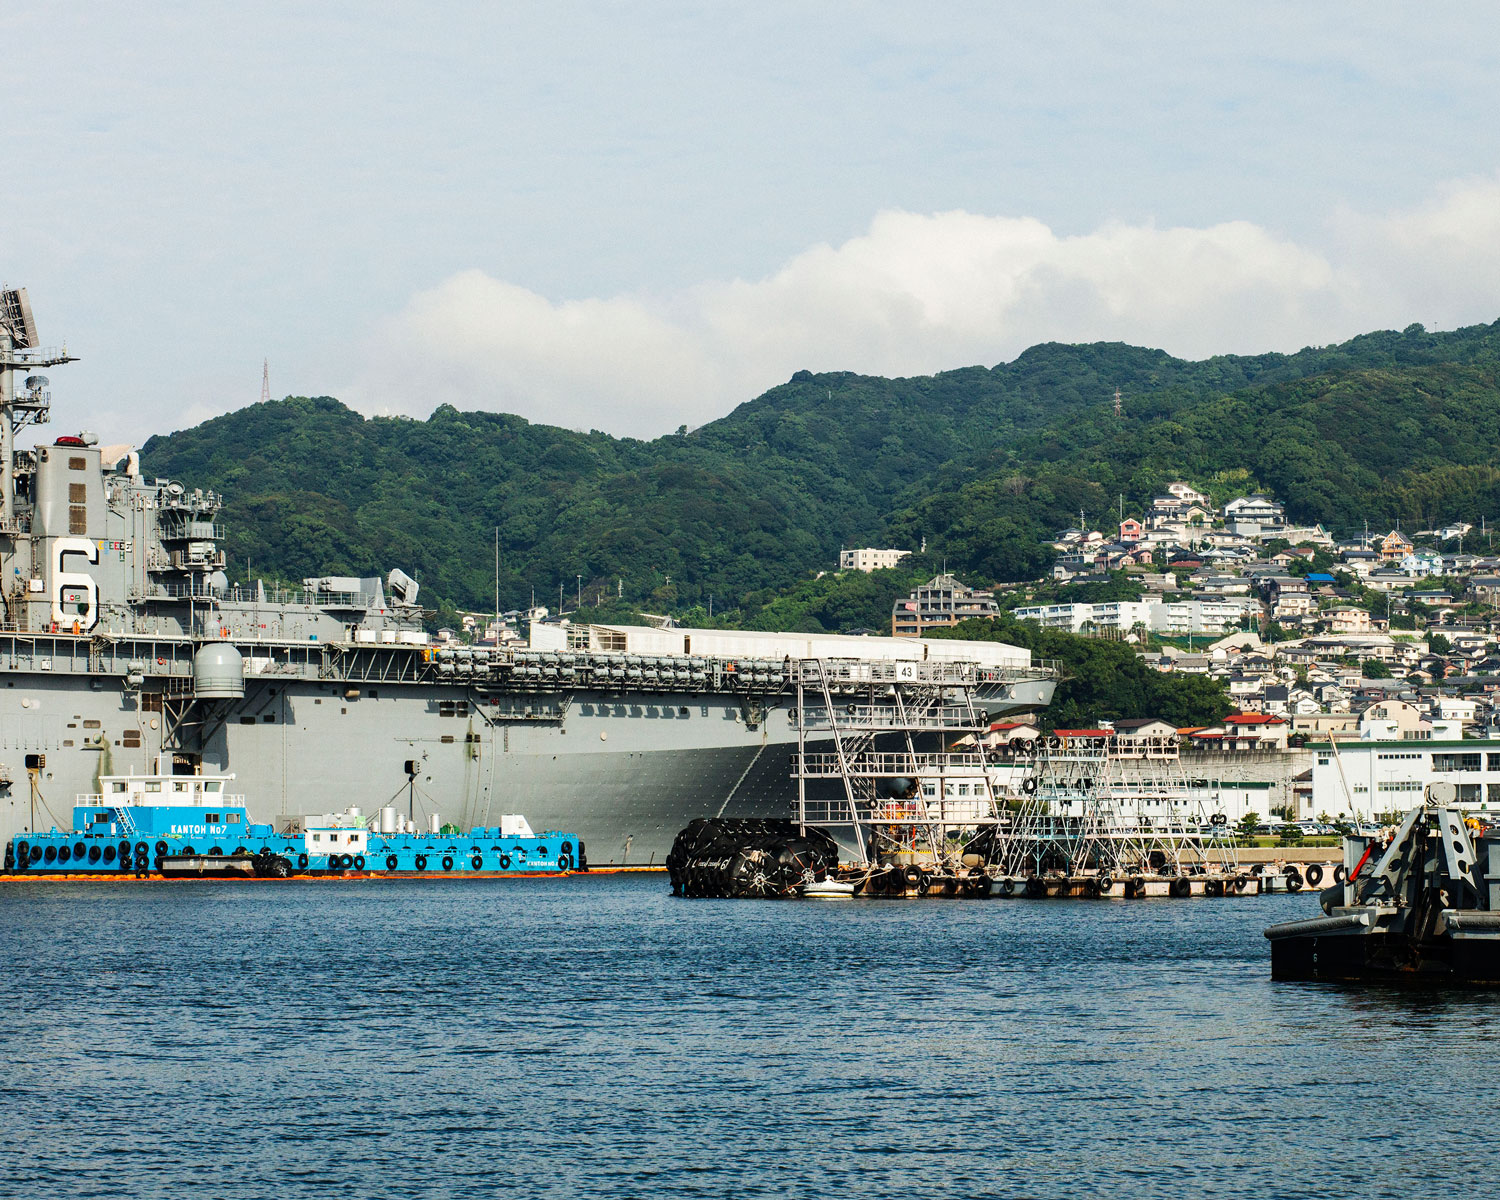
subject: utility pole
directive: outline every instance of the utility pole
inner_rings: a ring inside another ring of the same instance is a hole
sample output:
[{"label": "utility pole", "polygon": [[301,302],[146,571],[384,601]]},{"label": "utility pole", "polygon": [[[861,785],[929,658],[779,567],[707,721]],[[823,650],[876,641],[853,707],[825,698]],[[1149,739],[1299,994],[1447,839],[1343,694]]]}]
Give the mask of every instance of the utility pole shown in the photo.
[{"label": "utility pole", "polygon": [[577,580],[577,587],[578,603],[577,608],[582,609],[581,582],[581,574],[576,576]]}]

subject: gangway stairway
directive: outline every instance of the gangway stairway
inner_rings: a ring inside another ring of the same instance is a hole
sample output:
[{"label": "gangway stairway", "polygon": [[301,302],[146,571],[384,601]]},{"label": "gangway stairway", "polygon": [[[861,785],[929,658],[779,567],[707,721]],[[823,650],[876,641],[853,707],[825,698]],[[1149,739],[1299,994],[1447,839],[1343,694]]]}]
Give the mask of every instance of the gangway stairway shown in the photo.
[{"label": "gangway stairway", "polygon": [[[792,664],[798,748],[792,764],[797,785],[796,818],[801,826],[826,829],[852,849],[858,862],[919,861],[950,864],[962,854],[956,836],[977,823],[992,822],[999,808],[980,740],[989,727],[989,717],[975,704],[976,672],[969,664],[899,661],[806,659]],[[962,799],[949,794],[961,787]]]}]

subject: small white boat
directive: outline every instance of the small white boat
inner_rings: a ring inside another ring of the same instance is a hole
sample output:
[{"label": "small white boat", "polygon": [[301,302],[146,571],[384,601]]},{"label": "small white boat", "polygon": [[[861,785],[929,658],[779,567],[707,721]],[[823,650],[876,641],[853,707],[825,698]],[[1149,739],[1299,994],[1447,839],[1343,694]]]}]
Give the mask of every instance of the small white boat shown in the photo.
[{"label": "small white boat", "polygon": [[832,899],[853,898],[857,886],[853,883],[831,879],[803,883],[799,893],[805,898],[823,898]]}]

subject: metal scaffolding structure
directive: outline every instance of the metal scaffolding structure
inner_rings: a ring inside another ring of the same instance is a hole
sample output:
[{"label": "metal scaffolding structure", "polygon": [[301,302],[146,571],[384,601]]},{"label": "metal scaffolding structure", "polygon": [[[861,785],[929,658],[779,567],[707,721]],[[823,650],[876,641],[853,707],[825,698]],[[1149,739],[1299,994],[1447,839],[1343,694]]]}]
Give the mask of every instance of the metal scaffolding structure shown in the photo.
[{"label": "metal scaffolding structure", "polygon": [[792,664],[798,744],[792,771],[797,784],[796,819],[801,826],[827,829],[852,847],[860,864],[924,861],[941,865],[955,863],[962,852],[962,837],[977,824],[992,823],[999,808],[988,761],[977,740],[989,727],[989,716],[975,705],[976,673],[966,664],[807,659]]},{"label": "metal scaffolding structure", "polygon": [[1175,735],[1147,745],[1135,738],[1123,752],[1111,730],[1038,738],[987,748],[988,717],[976,704],[972,679],[944,664],[806,660],[793,666],[798,744],[792,767],[797,784],[796,819],[801,827],[824,829],[843,842],[861,867],[917,865],[941,874],[982,867],[996,878],[1159,875],[1233,871],[1237,854],[1227,820],[1191,794],[1178,759]]},{"label": "metal scaffolding structure", "polygon": [[1193,798],[1175,752],[1121,757],[1113,752],[1113,737],[1102,730],[1098,736],[1046,737],[1018,744],[1010,760],[1022,767],[1019,802],[1010,820],[997,820],[988,859],[1005,875],[1024,876],[1055,872],[1070,875],[1182,874],[1194,870],[1229,871],[1236,862],[1234,835],[1223,814],[1211,813],[1203,800]]}]

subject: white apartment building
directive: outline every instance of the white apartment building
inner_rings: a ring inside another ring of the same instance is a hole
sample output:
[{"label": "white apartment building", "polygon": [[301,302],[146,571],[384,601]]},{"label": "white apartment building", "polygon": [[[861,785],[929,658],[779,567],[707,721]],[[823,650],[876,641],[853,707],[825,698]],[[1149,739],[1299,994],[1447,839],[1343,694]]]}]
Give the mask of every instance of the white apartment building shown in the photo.
[{"label": "white apartment building", "polygon": [[1153,603],[1150,628],[1151,632],[1172,636],[1224,634],[1238,629],[1242,616],[1259,612],[1259,603],[1247,600],[1224,599],[1163,602]]},{"label": "white apartment building", "polygon": [[1227,633],[1237,629],[1241,616],[1259,607],[1246,601],[1223,600],[1161,601],[1127,601],[1023,606],[1014,610],[1012,615],[1018,619],[1034,621],[1048,628],[1062,628],[1076,633],[1088,628],[1128,633],[1139,625],[1151,632],[1175,636]]},{"label": "white apartment building", "polygon": [[1427,786],[1438,781],[1456,785],[1458,805],[1479,813],[1500,813],[1500,741],[1459,740],[1459,722],[1434,722],[1431,739],[1365,740],[1313,744],[1313,809],[1319,812],[1342,813],[1373,821],[1379,813],[1403,812],[1423,802]]},{"label": "white apartment building", "polygon": [[904,558],[910,555],[910,551],[893,549],[859,548],[841,550],[839,564],[840,570],[855,570],[867,573],[883,569],[896,568]]},{"label": "white apartment building", "polygon": [[1100,630],[1107,629],[1129,632],[1139,624],[1149,628],[1150,613],[1155,604],[1144,601],[1117,601],[1102,603],[1078,603],[1028,606],[1016,608],[1012,614],[1017,619],[1035,621],[1047,628],[1061,628],[1076,633],[1087,627]]}]

